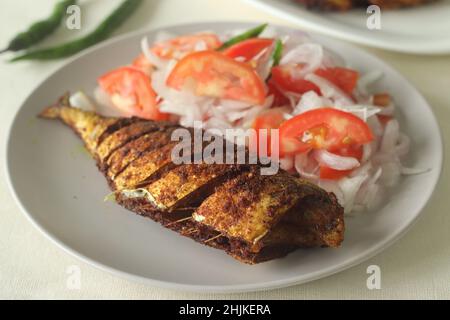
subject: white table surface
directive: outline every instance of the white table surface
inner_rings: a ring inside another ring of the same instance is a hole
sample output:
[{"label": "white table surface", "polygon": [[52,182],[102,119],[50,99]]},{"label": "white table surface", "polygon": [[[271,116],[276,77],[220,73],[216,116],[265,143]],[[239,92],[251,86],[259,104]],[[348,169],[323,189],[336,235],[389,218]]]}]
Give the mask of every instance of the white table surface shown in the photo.
[{"label": "white table surface", "polygon": [[[204,294],[174,291],[151,287],[119,278],[98,270],[74,258],[55,246],[30,224],[14,202],[7,187],[4,167],[6,135],[14,114],[24,100],[34,87],[64,62],[7,64],[5,55],[0,57],[0,85],[1,91],[0,124],[0,158],[2,169],[0,173],[0,298],[87,299],[242,299],[399,299],[403,298],[450,299],[450,174],[447,159],[440,184],[418,223],[400,240],[388,249],[370,260],[336,275],[306,284],[287,288],[262,292],[233,294]],[[142,28],[151,28],[186,22],[230,20],[263,21],[284,24],[279,18],[255,9],[242,0],[147,0],[142,10],[138,13],[120,29],[120,33]],[[450,131],[450,55],[430,57],[400,54],[371,49],[366,49],[392,65],[410,80],[425,96],[432,106],[441,126],[446,146],[446,158],[449,159],[448,146]],[[0,6],[0,46],[5,45],[9,39],[29,23],[47,15],[52,6],[53,0],[2,0]],[[93,0],[82,3],[89,11],[83,11],[83,26],[81,31],[60,31],[46,43],[51,44],[87,31],[92,27],[116,5],[117,0]],[[366,268],[373,264],[381,267],[381,290],[368,290],[366,286]],[[67,289],[68,268],[73,265],[79,266],[81,273],[81,288],[77,290]]]}]

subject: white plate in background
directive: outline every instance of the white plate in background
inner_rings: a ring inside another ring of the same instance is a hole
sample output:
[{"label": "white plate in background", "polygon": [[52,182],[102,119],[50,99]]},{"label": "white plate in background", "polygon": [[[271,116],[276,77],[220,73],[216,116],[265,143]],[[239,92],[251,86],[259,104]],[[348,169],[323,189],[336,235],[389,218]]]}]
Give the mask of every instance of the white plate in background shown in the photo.
[{"label": "white plate in background", "polygon": [[364,8],[355,9],[347,12],[340,12],[326,13],[307,9],[291,0],[245,0],[260,8],[309,30],[345,40],[379,48],[408,53],[425,54],[443,54],[450,53],[450,0],[444,0],[434,3],[411,8],[394,10],[382,10],[381,15],[381,30],[368,30],[366,21],[369,16]]},{"label": "white plate in background", "polygon": [[[399,117],[402,128],[412,139],[412,148],[406,166],[431,169],[428,173],[404,178],[391,194],[389,201],[377,212],[367,212],[356,218],[347,218],[345,239],[341,248],[298,250],[284,258],[252,266],[240,263],[221,251],[204,246],[164,228],[155,222],[132,213],[112,202],[103,202],[104,196],[110,192],[103,176],[97,169],[94,161],[82,149],[82,143],[69,128],[56,121],[39,119],[35,116],[67,90],[92,92],[98,76],[111,69],[128,63],[139,54],[140,39],[145,35],[152,41],[158,30],[138,32],[110,40],[75,57],[40,84],[30,95],[18,111],[10,129],[5,160],[9,185],[18,204],[33,224],[50,239],[69,253],[99,268],[127,278],[151,285],[182,290],[221,292],[251,291],[282,287],[306,282],[336,273],[359,263],[378,253],[403,235],[417,218],[431,195],[440,175],[442,163],[442,143],[438,126],[430,107],[418,91],[397,72],[376,57],[350,45],[320,36],[312,37],[352,62],[352,66],[362,71],[380,70],[386,75],[376,90],[391,92],[399,107]],[[183,25],[164,28],[168,32],[182,34],[206,30],[222,31],[233,29],[250,28],[249,24],[226,22]]]}]

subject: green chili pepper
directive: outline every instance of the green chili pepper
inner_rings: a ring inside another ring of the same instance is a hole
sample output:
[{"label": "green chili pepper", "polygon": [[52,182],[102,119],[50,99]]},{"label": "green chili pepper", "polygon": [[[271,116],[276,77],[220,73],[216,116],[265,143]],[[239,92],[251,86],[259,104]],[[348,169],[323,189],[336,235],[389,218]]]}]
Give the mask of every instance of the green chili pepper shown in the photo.
[{"label": "green chili pepper", "polygon": [[76,4],[76,0],[65,0],[57,3],[53,9],[52,14],[46,19],[35,23],[30,26],[27,31],[18,34],[15,38],[11,40],[7,48],[1,51],[0,53],[8,51],[17,51],[21,50],[26,49],[38,43],[51,34],[60,26],[62,20],[66,14],[67,8],[72,5]]},{"label": "green chili pepper", "polygon": [[273,66],[277,66],[280,62],[282,55],[283,48],[283,44],[281,40],[279,39],[277,39],[275,45],[272,57],[273,59]]},{"label": "green chili pepper", "polygon": [[268,24],[266,23],[254,28],[247,31],[241,34],[231,38],[227,41],[223,43],[221,47],[218,48],[219,51],[223,50],[235,44],[243,41],[248,39],[258,37],[264,30],[266,28]]},{"label": "green chili pepper", "polygon": [[12,59],[11,62],[23,60],[46,60],[57,59],[67,57],[79,52],[108,38],[137,8],[142,2],[142,0],[126,0],[121,3],[121,5],[112,12],[94,31],[83,37],[67,43],[54,47],[38,50],[28,52]]}]

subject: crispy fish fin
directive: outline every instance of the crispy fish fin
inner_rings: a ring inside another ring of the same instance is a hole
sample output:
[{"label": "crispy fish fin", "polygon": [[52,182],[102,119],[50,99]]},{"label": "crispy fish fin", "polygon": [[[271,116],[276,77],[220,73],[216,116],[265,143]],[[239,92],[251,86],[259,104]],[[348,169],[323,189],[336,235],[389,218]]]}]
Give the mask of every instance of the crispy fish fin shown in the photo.
[{"label": "crispy fish fin", "polygon": [[61,117],[61,110],[63,106],[71,106],[69,101],[70,95],[70,93],[66,93],[58,99],[57,103],[45,108],[39,115],[39,117],[43,118],[52,119],[57,119]]},{"label": "crispy fish fin", "polygon": [[71,127],[81,138],[84,142],[89,152],[94,156],[96,155],[96,150],[99,138],[106,129],[121,120],[118,118],[108,118],[100,116],[94,112],[72,107],[69,101],[70,94],[67,93],[61,97],[55,105],[45,108],[39,115],[40,117],[50,119],[59,119],[64,123]]}]

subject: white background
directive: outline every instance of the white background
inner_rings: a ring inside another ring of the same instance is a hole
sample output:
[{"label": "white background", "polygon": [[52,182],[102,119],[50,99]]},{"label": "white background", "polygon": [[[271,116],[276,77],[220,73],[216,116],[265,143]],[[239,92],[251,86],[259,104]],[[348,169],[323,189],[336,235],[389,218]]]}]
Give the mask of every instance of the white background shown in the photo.
[{"label": "white background", "polygon": [[[406,236],[381,254],[362,264],[333,276],[300,286],[262,292],[234,294],[203,294],[165,290],[127,281],[100,271],[75,259],[59,249],[32,227],[13,201],[6,184],[4,167],[6,135],[14,114],[29,93],[64,62],[29,63],[11,64],[6,62],[9,55],[0,55],[0,145],[1,170],[0,175],[0,298],[13,299],[21,298],[120,299],[229,299],[308,299],[312,298],[335,299],[396,299],[405,298],[450,299],[450,182],[447,161],[438,188],[419,221]],[[146,0],[140,11],[117,32],[122,33],[140,28],[151,28],[186,22],[215,21],[224,20],[287,23],[276,17],[257,10],[242,0]],[[446,146],[446,158],[448,159],[447,139],[450,135],[450,56],[419,56],[394,53],[366,48],[395,67],[421,91],[432,106],[439,120]],[[2,0],[0,6],[0,46],[5,46],[11,37],[35,20],[44,17],[50,12],[54,0]],[[57,43],[89,31],[117,4],[119,0],[92,0],[83,2],[83,22],[81,31],[60,30],[43,45]],[[366,268],[372,264],[380,265],[382,278],[382,290],[368,290],[366,286]],[[66,285],[68,277],[66,270],[73,265],[78,265],[81,271],[81,290],[69,290]]]}]

